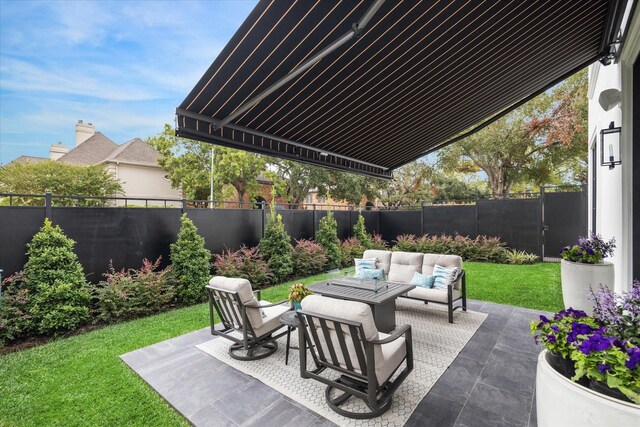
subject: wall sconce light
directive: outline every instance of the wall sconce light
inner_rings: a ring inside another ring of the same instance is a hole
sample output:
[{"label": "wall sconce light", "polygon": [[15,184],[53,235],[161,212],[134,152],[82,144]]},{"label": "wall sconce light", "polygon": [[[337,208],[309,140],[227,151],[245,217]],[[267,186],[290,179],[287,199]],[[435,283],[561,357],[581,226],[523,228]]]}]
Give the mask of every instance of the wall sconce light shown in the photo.
[{"label": "wall sconce light", "polygon": [[608,129],[602,129],[600,133],[601,139],[601,166],[607,166],[611,169],[614,169],[615,165],[621,165],[620,150],[620,143],[621,127],[615,127],[613,122],[611,122]]}]

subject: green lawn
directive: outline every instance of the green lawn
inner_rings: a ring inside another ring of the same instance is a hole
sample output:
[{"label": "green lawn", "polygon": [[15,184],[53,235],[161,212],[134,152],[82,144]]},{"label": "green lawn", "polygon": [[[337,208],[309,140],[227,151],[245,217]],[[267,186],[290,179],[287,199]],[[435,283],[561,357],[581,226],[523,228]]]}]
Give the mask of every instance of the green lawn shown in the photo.
[{"label": "green lawn", "polygon": [[[120,324],[53,342],[24,351],[0,356],[0,426],[85,425],[97,426],[132,425],[188,425],[185,421],[158,396],[119,359],[119,355],[201,328],[208,325],[208,311],[205,303],[142,319]],[[559,264],[538,264],[530,266],[513,266],[465,262],[468,278],[469,298],[552,311],[560,308],[561,301]],[[285,298],[290,282],[263,291],[263,299],[275,301]],[[320,275],[295,282],[313,283],[322,280],[326,276]]]}]

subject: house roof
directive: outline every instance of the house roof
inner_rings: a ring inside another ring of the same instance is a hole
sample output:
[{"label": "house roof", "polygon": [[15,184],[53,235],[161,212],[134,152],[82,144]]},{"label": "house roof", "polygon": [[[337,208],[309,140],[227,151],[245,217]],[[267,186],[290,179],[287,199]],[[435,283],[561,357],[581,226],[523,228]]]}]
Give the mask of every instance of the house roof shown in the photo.
[{"label": "house roof", "polygon": [[69,163],[91,165],[109,162],[118,162],[131,163],[152,166],[159,166],[157,161],[161,154],[139,138],[135,138],[121,145],[117,144],[98,131],[95,134],[71,150],[60,158],[59,161]]},{"label": "house roof", "polygon": [[484,126],[596,60],[609,61],[626,0],[578,0],[486,1],[387,1],[329,0],[316,3],[261,0],[177,110],[177,135],[211,143],[390,179],[392,170],[440,148]]},{"label": "house roof", "polygon": [[31,156],[25,155],[21,155],[10,162],[9,164],[14,163],[35,163],[39,162],[48,161],[49,159],[45,157]]},{"label": "house roof", "polygon": [[100,163],[110,155],[118,146],[118,145],[100,132],[96,132],[95,134],[59,158],[58,161],[68,163],[91,165]]},{"label": "house roof", "polygon": [[121,145],[108,156],[103,162],[123,162],[141,164],[146,164],[156,166],[158,165],[158,160],[161,156],[161,154],[142,140],[138,138],[134,138],[126,143]]}]

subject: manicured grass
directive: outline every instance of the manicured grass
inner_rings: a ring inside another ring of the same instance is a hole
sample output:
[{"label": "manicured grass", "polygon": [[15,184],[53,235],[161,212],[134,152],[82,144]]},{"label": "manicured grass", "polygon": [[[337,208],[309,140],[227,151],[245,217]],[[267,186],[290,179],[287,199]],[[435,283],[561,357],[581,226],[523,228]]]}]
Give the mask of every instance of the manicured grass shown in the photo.
[{"label": "manicured grass", "polygon": [[[31,349],[0,356],[0,426],[39,426],[46,425],[83,426],[148,425],[168,426],[188,424],[119,359],[119,355],[207,326],[209,322],[207,304],[195,306],[112,326],[53,342]],[[530,266],[515,266],[468,262],[464,264],[468,275],[468,298],[552,311],[559,309],[562,303],[558,264],[538,264]],[[320,275],[279,285],[263,291],[263,299],[274,302],[286,298],[289,285],[294,282],[313,283],[325,279],[327,275]]]},{"label": "manicured grass", "polygon": [[548,311],[557,311],[563,308],[559,263],[541,263],[529,265],[511,265],[469,262],[465,262],[464,266],[467,276],[468,298]]}]

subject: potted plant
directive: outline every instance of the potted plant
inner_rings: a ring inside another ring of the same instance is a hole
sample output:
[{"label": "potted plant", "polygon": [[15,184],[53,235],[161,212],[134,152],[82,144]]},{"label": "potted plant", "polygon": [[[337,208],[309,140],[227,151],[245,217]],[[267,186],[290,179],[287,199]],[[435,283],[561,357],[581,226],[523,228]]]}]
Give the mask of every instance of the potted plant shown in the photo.
[{"label": "potted plant", "polygon": [[612,255],[615,247],[615,239],[605,242],[600,235],[593,233],[588,237],[580,237],[577,243],[564,247],[561,253],[561,278],[563,298],[565,308],[573,307],[582,310],[591,315],[591,305],[587,297],[589,290],[593,287],[601,284],[613,290],[614,282],[614,265],[603,260]]},{"label": "potted plant", "polygon": [[[563,310],[550,319],[544,316],[532,323],[531,329],[537,341],[547,348],[539,355],[536,380],[536,398],[538,425],[542,427],[560,425],[600,426],[605,425],[635,425],[640,416],[640,282],[635,281],[630,292],[616,295],[604,286],[589,294],[594,303],[593,318],[575,310]],[[569,379],[566,371],[554,364],[550,351],[566,355],[573,363],[574,374]]]},{"label": "potted plant", "polygon": [[313,294],[303,283],[297,283],[292,285],[289,291],[288,297],[288,301],[290,301],[295,311],[301,310],[301,301],[307,296]]}]

